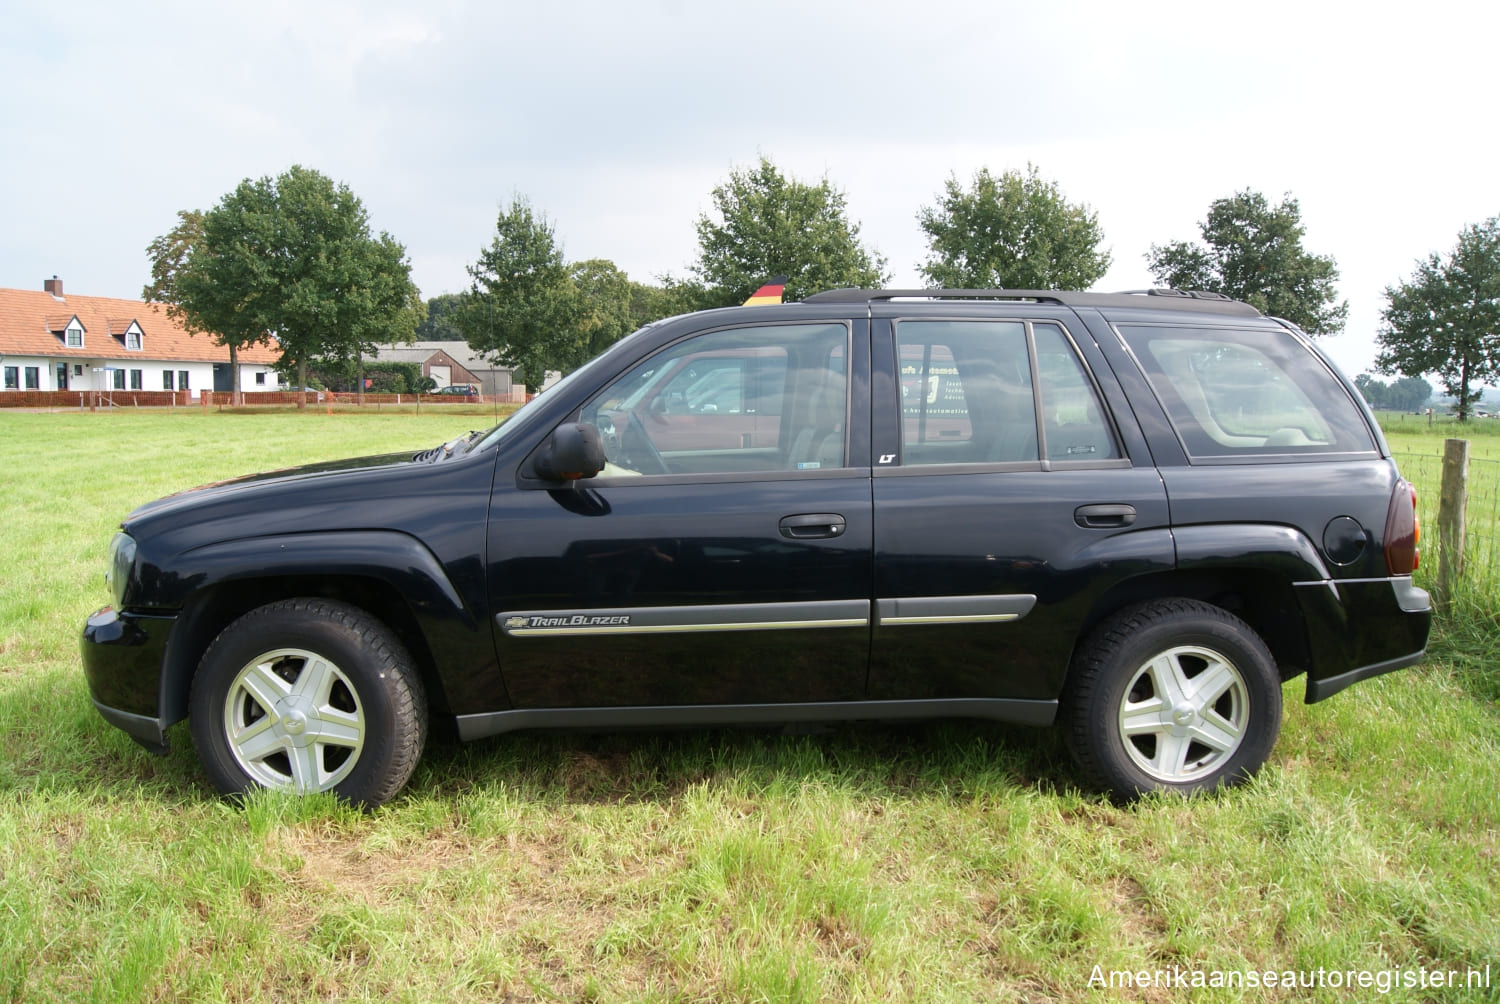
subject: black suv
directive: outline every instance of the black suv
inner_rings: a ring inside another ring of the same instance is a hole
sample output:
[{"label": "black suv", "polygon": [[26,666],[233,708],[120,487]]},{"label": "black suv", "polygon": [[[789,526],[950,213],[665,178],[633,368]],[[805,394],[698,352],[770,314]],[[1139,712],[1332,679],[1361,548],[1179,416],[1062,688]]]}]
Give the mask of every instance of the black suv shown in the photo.
[{"label": "black suv", "polygon": [[98,711],[149,748],[164,751],[167,727],[186,717],[205,770],[220,789],[332,790],[357,803],[380,804],[407,782],[432,722],[468,740],[517,729],[961,717],[1062,725],[1087,781],[1123,798],[1153,789],[1189,792],[1244,780],[1267,758],[1280,728],[1282,681],[1304,673],[1309,703],[1422,658],[1432,616],[1427,594],[1411,583],[1417,556],[1415,497],[1355,389],[1296,327],[1211,294],[945,290],[832,290],[796,303],[708,311],[658,322],[621,341],[495,428],[424,451],[257,475],[176,495],[136,509],[112,543],[109,575],[115,602],[87,620],[82,659]]}]

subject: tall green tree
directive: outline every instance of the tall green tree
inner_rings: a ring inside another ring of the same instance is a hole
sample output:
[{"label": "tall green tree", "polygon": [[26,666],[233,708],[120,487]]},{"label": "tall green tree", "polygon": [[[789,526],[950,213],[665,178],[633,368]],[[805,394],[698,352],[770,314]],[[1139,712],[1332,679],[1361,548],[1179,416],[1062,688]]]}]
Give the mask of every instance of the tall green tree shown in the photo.
[{"label": "tall green tree", "polygon": [[666,318],[703,309],[707,306],[708,289],[699,282],[666,275],[659,277],[658,284],[632,282],[631,311],[636,328]]},{"label": "tall green tree", "polygon": [[464,333],[453,323],[453,316],[462,307],[463,294],[444,293],[433,297],[426,302],[424,319],[417,328],[416,337],[418,341],[464,341]]},{"label": "tall green tree", "polygon": [[211,332],[231,348],[231,363],[237,367],[237,348],[273,337],[282,352],[282,366],[296,366],[298,386],[307,386],[307,364],[318,359],[358,359],[377,342],[409,339],[416,327],[420,302],[402,246],[386,233],[372,235],[365,209],[347,185],[337,184],[317,171],[295,165],[277,178],[246,179],[201,218],[201,234],[192,240],[189,214],[179,214],[179,226],[151,244],[154,283],[145,292],[164,298],[194,330]]},{"label": "tall green tree", "polygon": [[792,301],[829,288],[881,286],[889,281],[885,258],[861,244],[858,225],[848,220],[845,195],[825,178],[813,185],[784,177],[769,159],[762,157],[757,167],[731,172],[729,179],[712,190],[713,214],[701,214],[696,224],[700,253],[689,269],[705,286],[704,306],[739,305],[772,275],[787,275],[785,298]]},{"label": "tall green tree", "polygon": [[1500,216],[1464,228],[1453,251],[1446,258],[1435,253],[1420,263],[1411,278],[1385,289],[1387,304],[1383,311],[1376,364],[1381,373],[1400,373],[1413,377],[1429,373],[1438,376],[1445,392],[1457,399],[1459,421],[1466,421],[1480,398],[1481,385],[1500,377]]},{"label": "tall green tree", "polygon": [[178,223],[170,231],[154,239],[146,249],[151,265],[152,282],[142,288],[143,301],[164,304],[167,315],[182,324],[190,334],[205,334],[229,351],[233,403],[240,404],[242,396],[238,358],[239,350],[269,340],[270,333],[246,305],[254,283],[254,273],[248,263],[238,262],[228,248],[217,245],[210,247],[205,242],[205,214],[198,210],[182,210],[177,213]]},{"label": "tall green tree", "polygon": [[347,328],[341,332],[335,348],[338,353],[347,356],[352,350],[356,373],[356,390],[362,398],[365,386],[365,358],[375,353],[379,345],[411,341],[426,312],[418,290],[410,280],[410,264],[403,247],[384,231],[377,236],[352,242],[346,267],[349,279],[340,316]]},{"label": "tall green tree", "polygon": [[186,320],[177,290],[177,276],[183,269],[190,254],[201,245],[203,234],[203,213],[199,210],[180,210],[177,214],[177,225],[165,234],[157,237],[148,245],[146,251],[150,261],[152,281],[143,288],[142,297],[145,301],[164,304],[169,316],[180,321]]},{"label": "tall green tree", "polygon": [[542,387],[547,370],[570,370],[578,361],[582,349],[579,322],[584,310],[551,225],[543,214],[535,213],[526,198],[518,196],[498,216],[494,239],[468,269],[472,282],[460,309],[452,317],[472,348],[516,370],[519,381],[533,391]]},{"label": "tall green tree", "polygon": [[240,185],[249,189],[248,205],[269,204],[272,208],[269,229],[258,224],[251,210],[238,233],[249,245],[266,256],[274,286],[262,291],[261,309],[285,356],[297,362],[299,385],[305,386],[306,364],[316,358],[355,358],[379,341],[411,339],[418,319],[413,309],[417,296],[401,246],[387,235],[372,236],[364,206],[345,184],[336,184],[322,173],[295,165],[283,175]]},{"label": "tall green tree", "polygon": [[573,366],[580,365],[597,355],[624,336],[639,327],[632,310],[636,284],[612,262],[606,259],[590,259],[570,265],[569,276],[579,301],[578,327],[579,331],[578,350]]},{"label": "tall green tree", "polygon": [[1096,214],[1085,205],[1068,203],[1055,183],[1043,180],[1033,164],[1025,172],[1007,171],[995,178],[986,167],[975,173],[971,187],[965,188],[954,175],[947,180],[935,206],[921,208],[917,218],[928,239],[929,254],[920,271],[930,283],[943,288],[1088,289],[1108,271],[1112,255],[1098,248],[1103,238]]},{"label": "tall green tree", "polygon": [[1312,336],[1341,332],[1347,316],[1347,301],[1338,300],[1336,286],[1339,276],[1334,258],[1310,254],[1301,246],[1305,233],[1297,200],[1287,193],[1279,206],[1272,207],[1262,193],[1246,190],[1213,202],[1200,230],[1203,244],[1176,241],[1165,245],[1152,245],[1145,259],[1155,281],[1174,288],[1215,292],[1252,304],[1264,313],[1290,320]]}]

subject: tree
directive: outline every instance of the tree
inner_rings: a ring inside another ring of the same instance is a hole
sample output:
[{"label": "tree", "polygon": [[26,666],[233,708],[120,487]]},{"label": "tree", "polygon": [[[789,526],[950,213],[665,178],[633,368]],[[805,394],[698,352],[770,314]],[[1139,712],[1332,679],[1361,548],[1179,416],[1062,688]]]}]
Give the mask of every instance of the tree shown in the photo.
[{"label": "tree", "polygon": [[352,242],[346,263],[349,279],[340,318],[348,327],[341,332],[336,347],[339,352],[353,352],[356,375],[356,390],[362,399],[364,391],[364,357],[376,352],[379,345],[411,341],[424,316],[424,307],[418,291],[409,278],[410,266],[403,247],[386,233],[381,231],[380,236]]},{"label": "tree", "polygon": [[541,388],[547,371],[572,369],[581,351],[578,322],[584,311],[551,226],[544,215],[534,213],[526,198],[518,196],[498,215],[495,238],[468,270],[473,282],[453,320],[472,348],[516,370],[520,381],[532,391]]},{"label": "tree", "polygon": [[658,277],[659,285],[632,282],[631,314],[637,327],[665,318],[704,309],[707,304],[709,290],[699,282],[666,275]]},{"label": "tree", "polygon": [[454,314],[462,307],[463,294],[440,294],[427,300],[425,319],[417,326],[416,337],[417,341],[464,341],[464,334],[453,321]]},{"label": "tree", "polygon": [[145,294],[164,298],[192,330],[210,332],[231,350],[231,364],[237,369],[237,348],[274,337],[282,352],[282,365],[296,365],[298,386],[307,387],[307,363],[320,358],[357,360],[376,343],[409,338],[416,327],[420,303],[403,247],[386,233],[372,236],[364,207],[345,184],[336,185],[321,173],[295,165],[277,178],[246,179],[201,218],[201,234],[193,238],[191,214],[179,213],[179,225],[147,248],[153,257],[153,282]]},{"label": "tree", "polygon": [[143,288],[142,297],[145,301],[164,304],[169,316],[180,321],[185,320],[177,288],[177,276],[182,270],[190,254],[201,244],[203,235],[203,213],[198,210],[181,210],[177,212],[178,223],[173,229],[153,240],[146,249],[151,265],[152,282]]},{"label": "tree", "polygon": [[1438,375],[1445,392],[1457,399],[1459,421],[1466,421],[1480,398],[1481,386],[1500,376],[1500,216],[1466,228],[1460,233],[1457,245],[1446,259],[1435,252],[1419,264],[1411,279],[1386,288],[1387,306],[1383,309],[1376,366],[1384,374],[1397,372],[1413,377],[1428,373]]},{"label": "tree", "polygon": [[1336,334],[1343,328],[1348,310],[1347,301],[1337,301],[1336,285],[1339,275],[1334,258],[1310,254],[1301,247],[1304,234],[1298,202],[1287,192],[1279,206],[1272,208],[1263,194],[1247,190],[1212,203],[1206,220],[1200,224],[1203,245],[1178,241],[1162,246],[1152,245],[1146,257],[1149,270],[1158,282],[1173,288],[1215,292],[1249,303],[1265,313],[1292,321],[1310,335]]},{"label": "tree", "polygon": [[178,211],[178,225],[152,241],[146,249],[151,262],[152,282],[143,288],[142,298],[147,302],[164,304],[167,315],[182,324],[190,334],[208,334],[215,343],[228,348],[232,378],[232,403],[240,404],[238,350],[269,339],[269,331],[245,308],[250,270],[235,263],[225,248],[205,245],[205,214],[197,210]]},{"label": "tree", "polygon": [[639,326],[632,312],[635,283],[611,261],[604,259],[590,259],[570,265],[569,276],[579,301],[578,328],[578,349],[572,365],[581,365]]},{"label": "tree", "polygon": [[317,358],[357,358],[378,343],[410,338],[416,328],[418,296],[400,245],[383,232],[378,238],[371,236],[366,210],[349,188],[315,171],[295,166],[278,178],[242,183],[252,207],[259,202],[271,206],[270,228],[259,227],[251,216],[229,219],[229,224],[251,248],[267,256],[272,285],[261,290],[260,310],[286,356],[297,362],[299,385],[304,386],[306,363]]},{"label": "tree", "polygon": [[1112,256],[1098,247],[1103,237],[1096,214],[1085,205],[1069,205],[1055,183],[1042,180],[1032,164],[1026,174],[1007,170],[997,179],[985,167],[974,175],[972,187],[966,190],[954,175],[948,179],[936,206],[921,208],[917,219],[928,237],[929,255],[921,270],[928,282],[944,288],[1088,289],[1108,271]]},{"label": "tree", "polygon": [[881,286],[889,281],[885,258],[861,245],[858,225],[847,220],[845,196],[825,178],[813,186],[784,177],[767,158],[762,157],[757,168],[731,172],[729,180],[711,190],[715,216],[701,214],[696,224],[700,247],[697,259],[689,269],[706,287],[704,306],[739,305],[772,275],[788,276],[784,296],[791,301],[828,288]]},{"label": "tree", "polygon": [[1380,410],[1414,411],[1426,406],[1432,395],[1432,386],[1423,379],[1416,377],[1404,377],[1388,385],[1364,373],[1355,377],[1354,382],[1362,395],[1372,408]]}]

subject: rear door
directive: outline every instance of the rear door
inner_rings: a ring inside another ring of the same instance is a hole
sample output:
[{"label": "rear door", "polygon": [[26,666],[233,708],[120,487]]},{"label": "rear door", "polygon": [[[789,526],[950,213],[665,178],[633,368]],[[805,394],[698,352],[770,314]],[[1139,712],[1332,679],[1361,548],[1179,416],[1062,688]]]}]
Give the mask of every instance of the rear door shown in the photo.
[{"label": "rear door", "polygon": [[[870,695],[871,699],[1002,698],[1034,703],[1034,720],[1049,721],[1079,629],[1099,596],[1127,577],[1171,567],[1173,558],[1165,494],[1137,428],[1121,425],[1105,402],[1120,397],[1096,347],[1070,310],[1036,304],[1007,304],[1005,317],[959,303],[933,307],[896,302],[873,307],[872,437],[876,572]],[[1026,705],[1018,703],[1016,717],[1027,718]]]},{"label": "rear door", "polygon": [[868,428],[868,321],[832,316],[824,320],[723,325],[683,337],[642,358],[589,398],[573,417],[600,429],[609,462],[601,476],[571,489],[497,482],[491,509],[488,574],[497,648],[511,700],[517,708],[643,708],[849,700],[863,697],[867,673],[873,561]]}]

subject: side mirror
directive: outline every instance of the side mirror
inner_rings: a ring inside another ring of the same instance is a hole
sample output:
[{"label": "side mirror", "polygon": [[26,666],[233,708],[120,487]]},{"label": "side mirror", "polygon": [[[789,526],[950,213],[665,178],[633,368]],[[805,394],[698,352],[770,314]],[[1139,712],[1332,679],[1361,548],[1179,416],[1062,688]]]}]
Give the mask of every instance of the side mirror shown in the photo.
[{"label": "side mirror", "polygon": [[550,481],[575,481],[594,477],[603,469],[606,461],[601,435],[594,425],[582,423],[566,423],[555,429],[536,453],[533,466],[537,476]]}]

